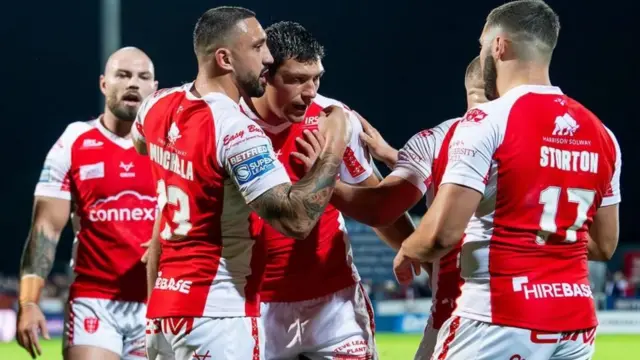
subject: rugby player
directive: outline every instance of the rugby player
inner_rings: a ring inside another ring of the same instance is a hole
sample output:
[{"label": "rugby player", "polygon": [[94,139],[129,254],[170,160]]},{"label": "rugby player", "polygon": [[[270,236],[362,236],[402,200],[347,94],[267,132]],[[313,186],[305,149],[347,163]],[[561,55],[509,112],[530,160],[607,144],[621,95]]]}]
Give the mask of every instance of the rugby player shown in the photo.
[{"label": "rugby player", "polygon": [[[266,359],[290,359],[301,355],[311,359],[323,359],[330,357],[358,356],[362,358],[376,358],[373,310],[367,295],[359,282],[360,278],[354,264],[344,219],[334,206],[328,205],[317,226],[304,241],[298,241],[267,225],[263,228],[262,239],[266,243],[268,257],[261,295],[263,304],[262,315],[267,328]],[[319,115],[323,108],[331,105],[342,106],[349,112],[345,104],[317,93],[324,70],[322,62],[324,49],[308,30],[298,23],[285,21],[273,24],[266,29],[268,46],[275,60],[269,67],[265,95],[240,102],[241,109],[266,132],[293,182],[300,181],[313,161],[303,153],[321,148],[321,143],[315,140],[323,120]],[[359,137],[363,127],[352,112],[350,116],[353,133],[342,160],[339,173],[341,182],[364,186],[374,186],[380,182],[373,171],[369,154]],[[377,229],[384,239],[398,250],[402,240],[413,231],[413,225],[407,217],[401,217],[393,226]]]},{"label": "rugby player", "polygon": [[[194,32],[194,48],[198,63],[198,74],[194,82],[178,87],[160,90],[145,100],[138,114],[134,134],[136,149],[151,158],[153,175],[157,185],[160,224],[161,252],[157,274],[149,279],[154,286],[148,305],[147,351],[150,359],[264,359],[264,331],[260,315],[259,291],[265,259],[264,242],[255,241],[265,221],[287,237],[306,239],[323,213],[331,197],[343,155],[352,132],[344,110],[338,107],[328,107],[318,114],[325,126],[319,130],[327,137],[322,153],[307,175],[292,185],[285,169],[276,156],[269,140],[260,127],[241,112],[238,105],[240,98],[260,97],[265,92],[267,68],[274,61],[266,44],[266,34],[250,10],[237,7],[218,7],[205,12],[197,22]],[[154,240],[149,252],[150,270],[159,253]],[[249,218],[252,211],[260,217]]]},{"label": "rugby player", "polygon": [[65,311],[63,348],[65,359],[73,360],[96,359],[146,359],[144,348],[146,300],[145,269],[140,260],[144,250],[141,246],[151,237],[156,208],[156,196],[148,159],[136,153],[131,142],[130,131],[141,101],[156,89],[153,64],[147,55],[137,48],[127,47],[114,52],[107,61],[104,74],[100,76],[100,88],[106,99],[104,113],[95,120],[71,123],[48,153],[35,191],[34,208],[31,229],[22,255],[17,340],[34,358],[42,353],[38,338],[39,333],[48,338],[46,321],[38,305],[43,286],[52,268],[60,235],[71,217],[75,235],[72,265],[75,274]]},{"label": "rugby player", "polygon": [[492,10],[488,17],[480,38],[480,53],[486,97],[491,101],[468,111],[454,132],[449,150],[449,160],[436,197],[415,233],[405,240],[394,264],[398,278],[410,280],[411,263],[436,260],[456,246],[464,233],[460,260],[463,285],[453,315],[441,328],[434,354],[434,359],[590,359],[593,355],[597,319],[588,278],[587,261],[590,233],[593,245],[606,259],[612,256],[618,241],[618,205],[621,200],[620,189],[621,154],[616,138],[591,111],[550,84],[549,67],[560,29],[558,15],[541,0],[521,0],[510,2]]}]

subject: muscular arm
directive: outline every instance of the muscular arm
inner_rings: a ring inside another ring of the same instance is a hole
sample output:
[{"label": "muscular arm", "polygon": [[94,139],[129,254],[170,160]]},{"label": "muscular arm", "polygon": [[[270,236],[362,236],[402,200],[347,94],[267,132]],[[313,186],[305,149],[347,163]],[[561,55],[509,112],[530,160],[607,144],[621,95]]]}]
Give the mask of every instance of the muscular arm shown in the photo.
[{"label": "muscular arm", "polygon": [[619,235],[619,205],[613,205],[599,208],[595,214],[593,223],[590,229],[590,238],[588,244],[588,259],[596,261],[609,261],[613,255],[617,247]]},{"label": "muscular arm", "polygon": [[421,221],[415,232],[403,242],[402,249],[406,256],[424,262],[433,262],[448,252],[455,245],[459,242],[470,219],[482,198],[482,193],[467,187],[449,183],[441,186],[433,203]]},{"label": "muscular arm", "polygon": [[342,159],[337,154],[341,151],[323,151],[307,175],[295,184],[284,184],[278,185],[263,193],[249,204],[254,211],[280,232],[288,236],[299,239],[305,239],[316,224],[320,216],[324,211],[332,195],[336,182],[336,178]]},{"label": "muscular arm", "polygon": [[[404,210],[406,211],[398,217],[391,225],[385,226],[378,226],[373,229],[380,238],[392,248],[396,251],[400,249],[403,241],[414,231],[415,227],[411,218],[407,212],[414,204]],[[374,169],[374,174],[359,184],[358,185],[362,187],[367,187],[374,188],[380,184],[380,180],[384,180],[376,169]],[[363,211],[377,211],[370,208]]]},{"label": "muscular arm", "polygon": [[70,211],[70,200],[39,196],[35,196],[31,228],[22,255],[20,270],[21,277],[20,294],[20,304],[31,302],[37,303],[45,281],[52,269],[54,263],[56,250],[61,233],[69,219]]},{"label": "muscular arm", "polygon": [[337,184],[335,192],[332,199],[332,204],[346,215],[359,222],[375,227],[384,227],[390,225],[416,204],[421,199],[422,195],[420,191],[410,183],[404,179],[394,176],[388,176],[374,187],[367,187],[353,186],[340,182]]}]

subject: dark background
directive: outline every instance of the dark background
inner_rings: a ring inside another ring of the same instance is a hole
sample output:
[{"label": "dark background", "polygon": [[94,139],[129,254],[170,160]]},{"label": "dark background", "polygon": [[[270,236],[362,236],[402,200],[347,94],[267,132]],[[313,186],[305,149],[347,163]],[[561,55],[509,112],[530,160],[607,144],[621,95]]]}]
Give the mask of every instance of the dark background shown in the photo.
[{"label": "dark background", "polygon": [[[391,2],[344,0],[303,1],[263,0],[227,2],[194,0],[122,0],[122,44],[140,47],[149,54],[155,64],[160,87],[168,87],[192,80],[197,71],[191,43],[192,29],[199,15],[208,8],[223,5],[245,6],[255,11],[265,27],[274,21],[293,20],[302,23],[326,46],[327,54],[324,63],[327,71],[320,88],[320,93],[341,100],[367,117],[395,147],[399,147],[416,132],[462,114],[465,110],[463,75],[467,63],[479,53],[478,41],[487,12],[504,1],[456,1],[402,0]],[[1,165],[4,172],[1,190],[4,203],[0,208],[0,222],[3,232],[0,256],[0,273],[17,273],[21,250],[29,228],[33,191],[45,155],[69,122],[89,119],[100,114],[101,95],[98,88],[98,78],[103,69],[100,53],[100,16],[98,0],[54,1],[10,1],[2,5],[1,21],[2,115]],[[636,134],[634,104],[640,58],[635,51],[638,32],[634,1],[597,1],[557,0],[548,2],[561,16],[562,30],[551,70],[552,82],[594,111],[617,136],[624,153],[622,220],[621,242],[637,245],[637,228],[633,226],[634,212],[633,203],[639,199],[637,190],[638,172],[634,166],[636,150],[631,143]],[[62,269],[70,256],[71,235],[67,231],[58,252],[57,269]]]}]

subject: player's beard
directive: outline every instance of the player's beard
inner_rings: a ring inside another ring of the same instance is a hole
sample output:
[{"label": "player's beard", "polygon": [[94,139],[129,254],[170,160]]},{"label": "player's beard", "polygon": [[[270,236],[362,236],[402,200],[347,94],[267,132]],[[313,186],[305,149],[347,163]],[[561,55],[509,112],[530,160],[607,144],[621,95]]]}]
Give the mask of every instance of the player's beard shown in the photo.
[{"label": "player's beard", "polygon": [[138,106],[130,106],[126,105],[122,102],[117,100],[117,95],[107,97],[106,104],[109,110],[120,120],[131,122],[135,120],[138,110]]},{"label": "player's beard", "polygon": [[258,98],[265,94],[265,85],[261,84],[260,77],[250,72],[247,72],[243,74],[239,74],[237,78],[237,82],[239,86],[246,96],[253,98]]},{"label": "player's beard", "polygon": [[497,90],[497,69],[496,64],[494,59],[490,54],[485,57],[483,72],[484,88],[485,95],[487,100],[491,101],[496,99],[500,97]]}]

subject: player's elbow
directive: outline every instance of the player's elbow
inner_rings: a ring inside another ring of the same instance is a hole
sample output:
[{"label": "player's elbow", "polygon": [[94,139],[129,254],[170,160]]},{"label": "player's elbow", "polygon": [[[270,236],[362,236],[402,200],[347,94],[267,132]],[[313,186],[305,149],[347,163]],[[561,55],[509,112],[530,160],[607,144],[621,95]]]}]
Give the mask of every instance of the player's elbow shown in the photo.
[{"label": "player's elbow", "polygon": [[378,228],[381,227],[388,227],[393,225],[397,222],[400,217],[404,215],[404,211],[396,211],[394,210],[390,211],[380,210],[382,211],[371,212],[373,215],[371,220],[373,224],[369,224],[370,226]]},{"label": "player's elbow", "polygon": [[619,233],[618,206],[616,205],[598,209],[593,222],[589,231],[590,238],[588,245],[588,253],[590,260],[607,261],[611,259],[618,245]]},{"label": "player's elbow", "polygon": [[618,243],[617,238],[610,238],[603,241],[594,241],[594,247],[589,247],[588,256],[589,260],[596,261],[603,261],[605,262],[611,260],[615,252]]},{"label": "player's elbow", "polygon": [[433,247],[437,250],[447,249],[452,247],[457,244],[460,240],[464,232],[464,229],[440,229],[435,232]]}]

